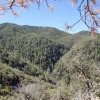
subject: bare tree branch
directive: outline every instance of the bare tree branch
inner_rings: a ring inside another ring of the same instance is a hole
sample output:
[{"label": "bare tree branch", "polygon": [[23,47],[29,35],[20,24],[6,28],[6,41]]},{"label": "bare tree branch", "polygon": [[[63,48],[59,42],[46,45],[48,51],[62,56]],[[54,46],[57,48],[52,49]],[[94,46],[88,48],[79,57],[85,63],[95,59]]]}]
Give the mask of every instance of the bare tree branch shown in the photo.
[{"label": "bare tree branch", "polygon": [[[75,0],[71,0],[73,3],[78,5],[78,7],[76,6],[80,16],[80,19],[77,21],[72,25],[71,26],[67,26],[67,28],[71,28],[73,27],[81,21],[88,27],[88,29],[95,32],[96,31],[100,28],[100,5],[99,7],[95,6],[98,4],[96,3],[100,3],[100,1],[94,0],[79,0],[81,1]],[[0,1],[0,15],[4,15],[6,11],[7,13],[8,9],[10,11],[15,15],[17,15],[17,10],[16,12],[15,7],[26,8],[27,8],[31,5],[30,4],[36,3],[38,6],[38,10],[40,7],[41,2],[45,2],[49,10],[49,11],[53,11],[53,6],[49,4],[48,0],[42,0],[44,1],[40,0],[6,0],[4,1]]]}]

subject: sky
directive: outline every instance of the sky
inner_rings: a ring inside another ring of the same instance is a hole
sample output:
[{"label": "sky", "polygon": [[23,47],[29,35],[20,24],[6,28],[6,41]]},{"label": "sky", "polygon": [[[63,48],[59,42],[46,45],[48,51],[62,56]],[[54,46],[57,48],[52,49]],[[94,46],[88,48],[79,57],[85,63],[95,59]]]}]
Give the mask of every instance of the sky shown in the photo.
[{"label": "sky", "polygon": [[71,25],[75,23],[75,21],[79,20],[79,14],[75,7],[72,6],[70,0],[57,0],[59,1],[52,0],[48,0],[51,5],[52,5],[54,9],[53,12],[49,12],[47,7],[45,3],[46,2],[42,2],[40,7],[39,10],[36,4],[31,5],[28,9],[21,9],[17,8],[16,10],[19,15],[20,16],[15,16],[10,13],[12,12],[8,12],[4,14],[6,15],[0,17],[0,24],[8,22],[17,24],[22,25],[40,26],[43,26],[54,27],[64,31],[67,31],[71,33],[75,33],[83,30],[87,30],[87,27],[84,25],[85,24],[81,22],[76,25],[73,29],[69,31],[67,30],[65,30],[65,24],[67,24]]}]

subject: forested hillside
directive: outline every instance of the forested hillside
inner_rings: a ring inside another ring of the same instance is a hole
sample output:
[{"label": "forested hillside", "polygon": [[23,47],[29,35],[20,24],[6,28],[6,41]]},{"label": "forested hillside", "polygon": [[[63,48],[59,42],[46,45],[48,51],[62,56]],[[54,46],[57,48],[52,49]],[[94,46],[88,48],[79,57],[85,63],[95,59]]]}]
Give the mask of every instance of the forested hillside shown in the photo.
[{"label": "forested hillside", "polygon": [[78,33],[74,34],[70,34],[51,27],[40,27],[23,25],[23,26],[18,25],[9,23],[5,23],[0,25],[0,100],[95,100],[100,97],[100,35],[98,34],[97,34],[93,37],[90,32],[86,31],[82,31]]}]

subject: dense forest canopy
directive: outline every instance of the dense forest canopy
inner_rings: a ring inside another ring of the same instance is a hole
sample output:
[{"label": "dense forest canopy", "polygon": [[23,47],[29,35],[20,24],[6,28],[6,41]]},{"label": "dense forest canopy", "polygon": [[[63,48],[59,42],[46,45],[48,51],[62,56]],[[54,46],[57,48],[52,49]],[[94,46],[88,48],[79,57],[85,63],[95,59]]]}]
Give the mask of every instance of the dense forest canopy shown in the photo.
[{"label": "dense forest canopy", "polygon": [[100,96],[100,88],[99,86],[100,80],[100,34],[98,34],[94,37],[91,36],[91,32],[87,31],[82,31],[75,34],[70,34],[51,27],[42,27],[30,26],[26,25],[20,26],[15,24],[7,23],[3,23],[5,24],[0,24],[0,100],[23,100],[27,99],[32,100],[63,100],[61,99],[68,100],[86,100],[90,98],[92,98],[89,100],[99,100]]},{"label": "dense forest canopy", "polygon": [[[98,6],[100,2],[99,0],[69,0],[75,7],[79,13],[80,19],[75,22],[71,25],[66,25],[66,29],[69,29],[73,27],[81,21],[87,26],[90,31],[83,31],[73,34],[67,33],[52,27],[42,27],[23,25],[22,26],[10,23],[0,24],[0,100],[99,100],[100,98],[100,35],[97,31],[100,27],[100,6]],[[53,11],[53,7],[49,0],[0,0],[0,15],[4,15],[6,13],[10,11],[13,15],[18,15],[16,8],[24,8],[26,9],[36,3],[39,9],[43,1],[47,7],[50,12]],[[90,35],[92,31],[93,34],[97,33],[94,37]]]}]

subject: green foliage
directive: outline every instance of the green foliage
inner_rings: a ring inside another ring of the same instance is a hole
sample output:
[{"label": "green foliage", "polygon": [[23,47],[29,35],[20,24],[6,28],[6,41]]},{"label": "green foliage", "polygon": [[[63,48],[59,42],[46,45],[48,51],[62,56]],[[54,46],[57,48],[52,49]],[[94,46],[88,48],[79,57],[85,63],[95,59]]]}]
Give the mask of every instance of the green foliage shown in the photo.
[{"label": "green foliage", "polygon": [[[19,67],[20,71],[24,67],[28,65],[25,63],[27,60],[34,64],[41,67],[39,68],[43,70],[48,70],[49,68],[50,72],[52,72],[54,64],[60,59],[60,57],[64,55],[69,49],[69,48],[62,44],[56,42],[55,40],[66,36],[67,38],[67,34],[63,32],[53,28],[32,27],[28,26],[20,26],[13,24],[6,23],[1,25],[0,36],[1,34],[0,44],[1,42],[1,47],[3,47],[6,51],[4,52],[2,48],[1,49],[1,59],[3,63],[6,63],[13,67]],[[23,59],[24,59],[24,62],[20,60]],[[13,54],[13,58],[12,56]]]},{"label": "green foliage", "polygon": [[0,88],[0,95],[6,96],[7,95],[11,95],[12,93],[10,87],[6,86],[4,88]]},{"label": "green foliage", "polygon": [[[61,100],[61,98],[65,100],[71,100],[71,97],[80,90],[94,91],[96,93],[96,89],[100,90],[98,86],[100,82],[100,49],[100,35],[98,34],[94,37],[90,36],[90,32],[84,31],[78,33],[73,35],[63,32],[54,28],[44,27],[23,26],[7,23],[0,25],[0,95],[4,95],[6,99],[8,94],[9,94],[9,98],[11,97],[13,98],[8,100],[16,100],[15,98],[20,96],[24,97],[27,96],[31,98],[29,99],[35,98],[36,100],[41,98],[44,100],[48,100],[52,98],[52,100]],[[31,87],[32,85],[32,91],[30,87],[30,89],[29,93],[26,93],[25,90],[28,87],[26,86]],[[17,92],[17,89],[24,89],[23,93],[18,90]],[[2,97],[0,97],[0,100],[1,100]],[[21,93],[16,93],[19,92]],[[37,96],[39,95],[40,97]]]}]

